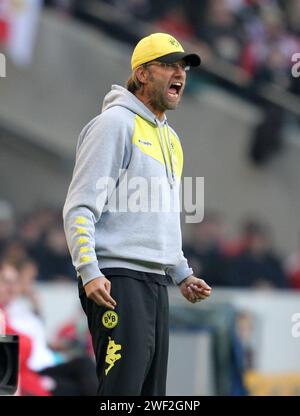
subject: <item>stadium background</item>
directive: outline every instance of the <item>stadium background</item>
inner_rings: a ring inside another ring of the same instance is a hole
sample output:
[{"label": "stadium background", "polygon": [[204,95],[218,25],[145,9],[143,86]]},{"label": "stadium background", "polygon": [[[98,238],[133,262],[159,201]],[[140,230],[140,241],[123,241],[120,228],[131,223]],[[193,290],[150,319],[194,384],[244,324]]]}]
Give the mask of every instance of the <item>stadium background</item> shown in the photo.
[{"label": "stadium background", "polygon": [[[20,273],[32,282],[26,296],[38,298],[36,303],[45,327],[45,335],[53,348],[57,348],[58,331],[64,342],[64,355],[80,351],[87,354],[87,341],[76,293],[76,280],[69,258],[62,229],[61,210],[72,172],[77,137],[82,127],[99,112],[103,96],[114,83],[123,85],[130,73],[130,57],[133,44],[141,37],[155,31],[172,33],[188,48],[197,49],[204,63],[199,71],[189,74],[185,96],[179,108],[167,116],[181,138],[185,155],[184,177],[205,177],[205,217],[201,224],[183,224],[185,252],[198,274],[203,276],[215,290],[207,304],[189,306],[174,287],[170,289],[171,311],[171,336],[168,394],[241,395],[249,394],[300,395],[299,327],[300,252],[299,225],[300,199],[299,165],[300,161],[300,116],[299,79],[292,74],[292,55],[300,52],[300,1],[250,0],[165,1],[135,0],[37,1],[5,1],[0,6],[0,37],[6,60],[6,77],[0,78],[0,247],[2,257],[14,262]],[[17,25],[23,12],[23,26],[18,35]]]}]

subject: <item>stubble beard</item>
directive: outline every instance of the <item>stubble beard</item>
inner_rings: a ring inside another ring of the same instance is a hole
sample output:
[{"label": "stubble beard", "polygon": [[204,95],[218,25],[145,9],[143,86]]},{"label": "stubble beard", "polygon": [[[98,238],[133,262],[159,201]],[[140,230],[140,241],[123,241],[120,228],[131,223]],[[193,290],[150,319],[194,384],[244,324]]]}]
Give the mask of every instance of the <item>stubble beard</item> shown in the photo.
[{"label": "stubble beard", "polygon": [[[179,103],[181,99],[181,93],[179,96],[178,100],[175,102],[171,102],[167,100],[164,94],[164,91],[166,95],[167,93],[164,88],[160,88],[160,86],[154,84],[155,86],[152,90],[150,98],[150,103],[152,107],[153,108],[161,112],[165,112],[167,110],[172,110],[176,109],[176,108]],[[149,79],[154,82],[154,80],[153,76]]]}]

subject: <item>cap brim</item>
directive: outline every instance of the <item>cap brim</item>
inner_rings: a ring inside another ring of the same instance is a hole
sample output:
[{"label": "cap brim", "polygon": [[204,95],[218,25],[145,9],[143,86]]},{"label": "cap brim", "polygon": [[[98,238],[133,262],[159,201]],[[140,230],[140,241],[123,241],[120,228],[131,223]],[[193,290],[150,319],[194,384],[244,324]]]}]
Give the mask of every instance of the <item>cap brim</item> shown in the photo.
[{"label": "cap brim", "polygon": [[201,60],[200,56],[194,53],[188,54],[190,53],[182,52],[175,52],[163,56],[155,59],[158,60],[156,61],[167,63],[172,63],[176,62],[180,60],[184,60],[187,64],[193,67],[197,67],[201,64]]}]

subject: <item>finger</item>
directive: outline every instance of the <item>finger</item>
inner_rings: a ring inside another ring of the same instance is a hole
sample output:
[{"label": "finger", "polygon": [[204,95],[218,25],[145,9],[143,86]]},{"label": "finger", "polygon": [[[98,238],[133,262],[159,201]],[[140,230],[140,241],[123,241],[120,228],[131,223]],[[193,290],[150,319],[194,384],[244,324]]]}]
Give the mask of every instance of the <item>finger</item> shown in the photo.
[{"label": "finger", "polygon": [[193,289],[195,291],[201,293],[203,289],[201,288],[203,287],[200,287],[194,284],[191,284],[189,287]]},{"label": "finger", "polygon": [[106,290],[102,290],[101,293],[101,295],[104,300],[105,301],[110,303],[114,306],[116,306],[116,302]]},{"label": "finger", "polygon": [[202,300],[204,300],[210,295],[208,295],[201,293],[202,294],[197,294],[197,296],[192,297],[189,299],[192,303],[199,302]]},{"label": "finger", "polygon": [[197,286],[197,285],[192,284],[190,285],[192,289],[198,293],[209,293],[209,294],[211,293],[211,289],[205,289],[207,288]]},{"label": "finger", "polygon": [[112,302],[107,301],[100,295],[95,295],[93,298],[94,301],[100,306],[104,306],[110,309],[114,310],[115,308],[114,304],[110,303]]},{"label": "finger", "polygon": [[191,284],[190,286],[193,290],[193,291],[197,293],[197,295],[201,294],[205,294],[205,295],[209,296],[211,292],[211,289],[205,289],[201,287],[199,287],[195,285]]},{"label": "finger", "polygon": [[203,300],[207,298],[208,296],[204,294],[200,294],[199,296],[198,294],[198,299],[199,299]]},{"label": "finger", "polygon": [[211,287],[209,286],[208,285],[203,279],[200,279],[200,283],[203,289],[211,290]]},{"label": "finger", "polygon": [[198,281],[197,282],[193,282],[193,284],[195,284],[199,287],[201,287],[208,290],[211,290],[211,287],[202,279],[198,279]]},{"label": "finger", "polygon": [[116,302],[115,301],[106,290],[102,287],[103,288],[99,288],[91,293],[90,293],[88,297],[95,301],[98,305],[103,305],[107,306],[111,308],[116,306]]},{"label": "finger", "polygon": [[203,294],[201,295],[209,296],[211,294],[211,290],[202,289],[202,290],[198,292],[198,295]]},{"label": "finger", "polygon": [[196,298],[196,297],[192,289],[190,288],[192,287],[187,287],[188,295],[187,297],[189,301],[193,302],[191,303],[195,302]]}]

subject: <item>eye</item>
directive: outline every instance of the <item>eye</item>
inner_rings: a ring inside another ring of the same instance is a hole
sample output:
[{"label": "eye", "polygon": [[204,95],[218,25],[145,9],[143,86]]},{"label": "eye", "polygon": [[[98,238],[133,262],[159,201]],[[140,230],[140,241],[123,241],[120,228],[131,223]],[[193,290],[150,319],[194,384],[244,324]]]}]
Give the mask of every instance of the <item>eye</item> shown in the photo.
[{"label": "eye", "polygon": [[178,66],[174,63],[167,63],[166,65],[168,69],[176,69],[177,67]]},{"label": "eye", "polygon": [[174,69],[172,70],[177,70],[179,68],[185,71],[188,71],[190,68],[190,66],[189,66],[184,62],[181,63],[175,63],[169,64],[170,66],[170,68]]}]

